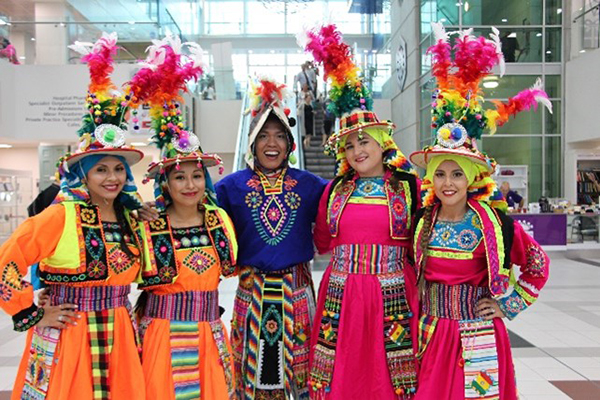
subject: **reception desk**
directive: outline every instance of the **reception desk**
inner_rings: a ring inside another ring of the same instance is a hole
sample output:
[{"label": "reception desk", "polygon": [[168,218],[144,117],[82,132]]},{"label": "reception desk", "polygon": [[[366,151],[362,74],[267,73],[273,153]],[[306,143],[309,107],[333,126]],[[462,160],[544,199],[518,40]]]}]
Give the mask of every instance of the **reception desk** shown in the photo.
[{"label": "reception desk", "polygon": [[567,246],[567,214],[543,213],[538,214],[509,214],[513,219],[521,224],[525,231],[529,234],[542,246]]}]

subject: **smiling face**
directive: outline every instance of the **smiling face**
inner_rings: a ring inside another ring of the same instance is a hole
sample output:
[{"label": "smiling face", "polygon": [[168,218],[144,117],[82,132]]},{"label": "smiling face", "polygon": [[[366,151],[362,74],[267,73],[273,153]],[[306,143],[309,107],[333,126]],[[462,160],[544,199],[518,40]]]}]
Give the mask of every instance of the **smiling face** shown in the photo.
[{"label": "smiling face", "polygon": [[287,150],[288,144],[287,133],[282,123],[275,118],[269,117],[257,135],[255,142],[255,153],[259,164],[264,168],[270,170],[274,170],[282,166],[287,156]]},{"label": "smiling face", "polygon": [[440,200],[443,206],[453,207],[466,204],[467,200],[467,195],[468,181],[464,172],[455,161],[446,160],[440,164],[434,173],[433,181],[435,194]]},{"label": "smiling face", "polygon": [[101,200],[113,201],[118,196],[123,188],[127,178],[125,166],[118,158],[112,156],[108,156],[103,158],[90,169],[86,176],[86,181],[92,202],[99,205]]},{"label": "smiling face", "polygon": [[178,170],[174,167],[169,171],[167,179],[168,191],[172,199],[174,207],[196,207],[203,199],[205,191],[205,179],[203,169],[197,165],[195,161],[181,163]]},{"label": "smiling face", "polygon": [[368,177],[383,176],[385,170],[383,163],[383,148],[371,136],[366,133],[359,134],[357,131],[349,134],[345,144],[345,150],[346,158],[352,169],[357,172],[360,177]]}]

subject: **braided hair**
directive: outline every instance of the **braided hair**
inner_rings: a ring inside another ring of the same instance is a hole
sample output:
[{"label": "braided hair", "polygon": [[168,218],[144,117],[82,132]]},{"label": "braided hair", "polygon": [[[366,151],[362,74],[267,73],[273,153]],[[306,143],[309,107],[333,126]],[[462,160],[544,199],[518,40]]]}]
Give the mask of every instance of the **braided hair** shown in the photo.
[{"label": "braided hair", "polygon": [[121,228],[122,233],[121,238],[119,244],[123,252],[130,258],[136,257],[131,250],[124,239],[127,234],[135,244],[135,239],[133,231],[125,215],[124,206],[118,201],[114,201],[114,208],[117,219],[117,222]]},{"label": "braided hair", "polygon": [[425,208],[423,219],[423,225],[420,243],[419,244],[422,255],[421,265],[420,263],[418,282],[417,284],[420,298],[422,298],[424,294],[425,290],[425,271],[427,259],[427,252],[431,235],[433,228],[433,206],[429,206]]}]

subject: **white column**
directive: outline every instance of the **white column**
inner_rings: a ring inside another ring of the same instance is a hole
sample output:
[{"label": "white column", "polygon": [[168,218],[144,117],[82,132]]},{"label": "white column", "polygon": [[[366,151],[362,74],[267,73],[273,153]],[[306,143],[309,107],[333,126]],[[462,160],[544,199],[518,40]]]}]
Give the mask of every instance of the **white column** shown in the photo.
[{"label": "white column", "polygon": [[[68,55],[67,30],[64,26],[52,24],[36,24],[35,34],[36,42],[36,64],[53,65],[59,65],[66,64]],[[54,1],[50,0],[40,1],[35,3],[35,21],[38,22],[59,21],[58,22],[67,20],[68,13],[65,2],[58,0]]]}]

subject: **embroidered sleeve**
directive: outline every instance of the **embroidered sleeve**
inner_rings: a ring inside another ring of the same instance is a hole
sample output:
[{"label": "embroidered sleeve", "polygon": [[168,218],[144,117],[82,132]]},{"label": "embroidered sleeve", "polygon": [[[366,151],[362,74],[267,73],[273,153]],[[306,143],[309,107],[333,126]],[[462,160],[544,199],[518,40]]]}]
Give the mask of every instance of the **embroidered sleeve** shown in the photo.
[{"label": "embroidered sleeve", "polygon": [[319,203],[314,231],[314,243],[320,255],[326,253],[330,250],[331,242],[331,236],[327,219],[328,196],[330,189],[330,185],[333,183],[329,183],[325,189],[320,199]]},{"label": "embroidered sleeve", "polygon": [[6,242],[0,248],[0,307],[7,313],[14,316],[15,328],[17,328],[17,323],[21,321],[21,326],[27,325],[31,326],[31,320],[37,322],[41,317],[40,313],[35,313],[37,309],[33,302],[34,297],[33,288],[30,283],[23,280],[28,271],[29,266],[51,255],[56,247],[62,232],[64,224],[64,208],[58,204],[48,208],[41,213],[28,219],[20,225]]},{"label": "embroidered sleeve", "polygon": [[540,290],[542,289],[548,279],[549,273],[549,259],[546,253],[542,249],[540,245],[524,231],[519,223],[514,223],[514,237],[510,255],[512,263],[519,266],[520,274],[517,280],[514,284],[513,290],[509,295],[499,299],[499,304],[504,313],[509,319],[513,319],[519,313],[535,302],[539,295]]},{"label": "embroidered sleeve", "polygon": [[238,271],[236,266],[238,250],[238,245],[233,224],[229,216],[223,209],[217,208],[217,212],[222,222],[222,227],[229,245],[227,249],[228,256],[220,257],[222,260],[226,260],[221,267],[223,276],[228,277],[236,275]]}]

